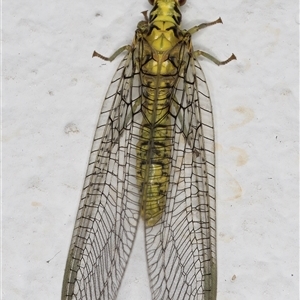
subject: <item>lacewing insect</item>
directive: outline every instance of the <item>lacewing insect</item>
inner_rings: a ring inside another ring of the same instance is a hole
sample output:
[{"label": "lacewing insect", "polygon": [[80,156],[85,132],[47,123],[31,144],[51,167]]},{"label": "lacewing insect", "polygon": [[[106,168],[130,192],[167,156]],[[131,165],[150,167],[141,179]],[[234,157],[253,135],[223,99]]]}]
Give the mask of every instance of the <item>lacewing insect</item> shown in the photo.
[{"label": "lacewing insect", "polygon": [[192,299],[215,300],[217,287],[215,170],[214,131],[212,109],[208,88],[202,69],[196,59],[201,55],[219,65],[223,65],[236,58],[233,53],[226,61],[219,61],[208,53],[193,49],[191,36],[201,29],[222,22],[220,18],[216,21],[199,25],[187,30],[180,29],[181,15],[179,8],[186,2],[181,0],[149,0],[153,7],[150,13],[144,12],[144,20],[138,23],[132,44],[120,48],[110,57],[105,57],[95,51],[93,55],[112,62],[121,52],[126,52],[112,80],[106,95],[96,130],[66,266],[61,299],[82,299],[95,300],[116,299],[118,292],[133,245],[140,216],[144,223],[146,256],[152,299]]}]

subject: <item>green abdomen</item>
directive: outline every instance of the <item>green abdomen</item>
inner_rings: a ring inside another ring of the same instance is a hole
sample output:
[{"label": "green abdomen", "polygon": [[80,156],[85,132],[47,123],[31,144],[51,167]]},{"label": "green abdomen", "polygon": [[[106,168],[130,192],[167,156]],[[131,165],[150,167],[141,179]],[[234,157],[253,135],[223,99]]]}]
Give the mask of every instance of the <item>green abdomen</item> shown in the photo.
[{"label": "green abdomen", "polygon": [[137,179],[141,189],[141,210],[147,226],[153,226],[160,220],[165,209],[169,183],[170,174],[173,128],[171,125],[171,119],[170,110],[172,99],[173,88],[178,77],[178,69],[175,65],[179,62],[174,58],[178,56],[178,50],[175,46],[177,41],[172,30],[167,30],[163,28],[174,25],[166,22],[158,22],[151,30],[151,35],[145,34],[145,38],[142,43],[142,52],[140,57],[141,77],[143,89],[143,93],[141,101],[141,112],[143,116],[140,133],[140,139],[137,145]]},{"label": "green abdomen", "polygon": [[142,127],[140,131],[140,139],[137,145],[137,176],[138,182],[141,188],[141,207],[142,215],[146,222],[146,226],[153,226],[159,221],[165,208],[168,188],[171,158],[171,127],[170,116],[168,113],[168,107],[166,99],[162,100],[152,101],[147,100],[149,105],[143,109],[143,116]]}]

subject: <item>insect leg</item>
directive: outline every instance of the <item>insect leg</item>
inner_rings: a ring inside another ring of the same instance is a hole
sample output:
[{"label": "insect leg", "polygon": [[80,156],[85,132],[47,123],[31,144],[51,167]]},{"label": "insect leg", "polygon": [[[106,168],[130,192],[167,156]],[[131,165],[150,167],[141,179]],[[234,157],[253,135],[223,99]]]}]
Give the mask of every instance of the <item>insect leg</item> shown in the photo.
[{"label": "insect leg", "polygon": [[[195,58],[202,55],[203,56],[210,60],[219,66],[220,65],[224,65],[231,61],[232,60],[236,59],[236,57],[233,53],[227,60],[223,61],[221,61],[211,55],[210,54],[203,51],[198,50],[193,52]],[[218,19],[212,22],[207,23],[203,23],[199,25],[193,27],[188,30],[187,32],[191,34],[191,35],[202,29],[207,27],[213,25],[220,23],[223,23],[221,18],[218,18]]]},{"label": "insect leg", "polygon": [[92,57],[96,57],[95,56],[100,58],[104,60],[112,62],[116,57],[124,51],[126,50],[129,51],[133,48],[129,45],[126,45],[120,48],[113,54],[109,57],[106,57],[100,54],[95,51],[93,53]]},{"label": "insect leg", "polygon": [[203,56],[215,63],[215,64],[219,66],[220,65],[224,65],[230,62],[231,61],[236,59],[236,57],[232,52],[232,55],[227,59],[223,61],[221,61],[216,58],[210,54],[200,50],[197,50],[193,52],[194,59],[195,58],[199,56]]},{"label": "insect leg", "polygon": [[218,24],[219,23],[223,23],[221,18],[218,18],[218,19],[212,22],[207,23],[203,23],[199,25],[193,27],[188,30],[187,30],[191,35],[202,29],[212,25]]}]

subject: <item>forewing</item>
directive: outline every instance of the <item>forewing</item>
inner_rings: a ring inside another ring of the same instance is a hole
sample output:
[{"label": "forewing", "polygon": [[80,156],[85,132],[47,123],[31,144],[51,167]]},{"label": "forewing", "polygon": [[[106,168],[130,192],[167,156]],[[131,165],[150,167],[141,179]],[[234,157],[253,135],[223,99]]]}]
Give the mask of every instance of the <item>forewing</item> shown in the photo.
[{"label": "forewing", "polygon": [[179,74],[179,80],[174,90],[171,110],[173,130],[173,136],[172,163],[170,175],[170,183],[167,198],[167,205],[162,220],[155,226],[146,228],[146,244],[149,274],[152,294],[153,299],[161,300],[165,299],[184,300],[190,299],[213,300],[216,296],[216,226],[215,195],[215,168],[214,145],[214,134],[211,102],[207,85],[202,69],[193,56],[184,46],[183,65]]},{"label": "forewing", "polygon": [[134,125],[138,122],[136,113],[140,105],[140,75],[134,63],[134,51],[127,54],[120,64],[112,80],[104,101],[93,143],[88,166],[67,262],[62,293],[62,299],[80,299],[97,300],[115,299],[133,245],[139,214],[139,190],[136,184],[135,175],[135,161],[134,157],[136,138],[139,127]]}]

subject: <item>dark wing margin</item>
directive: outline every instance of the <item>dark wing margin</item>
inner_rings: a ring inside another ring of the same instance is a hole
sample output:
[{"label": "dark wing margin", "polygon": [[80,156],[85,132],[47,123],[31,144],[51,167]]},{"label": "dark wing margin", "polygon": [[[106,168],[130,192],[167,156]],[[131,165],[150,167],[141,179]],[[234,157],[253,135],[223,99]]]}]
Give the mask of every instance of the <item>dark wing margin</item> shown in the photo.
[{"label": "dark wing margin", "polygon": [[140,75],[134,63],[135,49],[126,55],[120,64],[112,80],[104,101],[94,138],[85,180],[66,266],[62,292],[62,300],[80,299],[97,300],[115,299],[131,252],[139,216],[139,189],[136,183],[135,174],[135,148],[137,132],[139,130],[138,123],[134,116],[139,106],[141,92]]},{"label": "dark wing margin", "polygon": [[167,205],[161,221],[152,227],[146,227],[146,245],[148,269],[152,298],[156,300],[173,299],[180,300],[215,300],[217,284],[216,251],[216,211],[215,188],[215,164],[214,133],[212,107],[208,89],[204,74],[195,57],[183,46],[185,64],[180,73],[178,82],[174,89],[171,109],[173,132],[172,162],[169,188],[167,196]]}]

